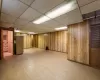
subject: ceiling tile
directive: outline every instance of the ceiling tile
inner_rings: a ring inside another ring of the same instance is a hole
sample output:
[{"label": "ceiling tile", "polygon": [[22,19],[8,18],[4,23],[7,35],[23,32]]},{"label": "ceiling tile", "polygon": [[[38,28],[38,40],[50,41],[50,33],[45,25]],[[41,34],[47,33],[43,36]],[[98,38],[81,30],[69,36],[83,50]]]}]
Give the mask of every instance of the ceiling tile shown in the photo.
[{"label": "ceiling tile", "polygon": [[94,1],[97,1],[95,0],[77,0],[79,5],[79,6],[83,6],[88,4]]},{"label": "ceiling tile", "polygon": [[36,25],[31,22],[29,23],[24,27],[22,27],[26,30],[37,32],[37,29],[39,32],[40,27],[39,30],[36,26]]},{"label": "ceiling tile", "polygon": [[82,21],[82,16],[79,9],[74,9],[76,10],[73,10],[66,14],[59,17],[54,20],[56,20],[61,23],[65,25],[67,25],[77,23]]},{"label": "ceiling tile", "polygon": [[36,0],[19,0],[28,5],[29,5],[35,1]]},{"label": "ceiling tile", "polygon": [[37,32],[39,32],[39,29],[33,26],[26,26],[21,29],[28,31],[32,31],[36,33]]},{"label": "ceiling tile", "polygon": [[1,13],[1,21],[4,22],[13,23],[17,18],[3,13]]},{"label": "ceiling tile", "polygon": [[17,29],[23,29],[21,28],[25,26],[16,25],[12,26]]},{"label": "ceiling tile", "polygon": [[53,20],[49,20],[51,21],[44,22],[43,24],[49,27],[57,27],[61,24]]},{"label": "ceiling tile", "polygon": [[49,25],[45,25],[44,24],[40,25],[36,25],[36,28],[44,30],[48,30],[51,29]]},{"label": "ceiling tile", "polygon": [[41,14],[35,10],[31,8],[28,8],[21,16],[20,18],[23,19],[25,19],[29,21],[33,21],[32,20],[37,18],[41,16]]},{"label": "ceiling tile", "polygon": [[24,31],[25,30],[32,31],[37,33],[41,33],[51,31],[53,30],[46,25],[40,24],[42,25],[36,25],[31,22],[29,23],[24,27],[22,27]]},{"label": "ceiling tile", "polygon": [[37,27],[42,33],[46,32],[49,32],[54,31],[54,27],[46,26],[47,25],[43,26],[37,26]]},{"label": "ceiling tile", "polygon": [[31,6],[32,7],[35,9],[36,9],[42,13],[44,13],[48,11],[53,8],[65,0],[35,0]]},{"label": "ceiling tile", "polygon": [[21,29],[24,30],[29,31],[37,33],[41,33],[50,32],[52,30],[48,29],[45,29],[41,28],[43,29],[39,28],[31,28],[31,29],[28,27],[23,28],[25,29]]},{"label": "ceiling tile", "polygon": [[17,25],[26,25],[29,21],[22,19],[17,19],[15,23]]},{"label": "ceiling tile", "polygon": [[81,11],[83,15],[84,14],[92,12],[100,9],[100,0],[98,0],[85,6],[81,7]]},{"label": "ceiling tile", "polygon": [[2,12],[8,14],[13,15],[11,16],[19,17],[28,7],[28,6],[24,4],[17,0],[3,0],[2,8]]},{"label": "ceiling tile", "polygon": [[6,22],[0,22],[0,27],[7,27],[5,28],[13,27],[13,24]]},{"label": "ceiling tile", "polygon": [[67,18],[68,19],[66,14],[63,15],[56,18],[54,19],[57,21],[61,23],[62,24],[68,24]]},{"label": "ceiling tile", "polygon": [[37,28],[43,29],[41,28],[47,28],[47,26],[43,24],[39,24],[37,25],[31,22],[30,22],[25,26],[30,27],[32,28],[30,29],[34,28],[38,29]]},{"label": "ceiling tile", "polygon": [[25,26],[30,27],[36,27],[34,26],[36,25],[31,22],[30,22]]}]

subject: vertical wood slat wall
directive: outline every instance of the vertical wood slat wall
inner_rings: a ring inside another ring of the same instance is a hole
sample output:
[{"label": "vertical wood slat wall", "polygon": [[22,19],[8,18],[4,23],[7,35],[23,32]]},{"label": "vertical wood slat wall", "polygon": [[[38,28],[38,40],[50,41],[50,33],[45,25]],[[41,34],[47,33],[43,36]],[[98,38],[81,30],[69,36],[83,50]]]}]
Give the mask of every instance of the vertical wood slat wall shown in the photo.
[{"label": "vertical wood slat wall", "polygon": [[[37,35],[38,37],[38,48],[45,49],[46,46],[48,46],[50,50],[52,50],[62,52],[67,52],[67,31],[56,31],[58,32],[53,32],[47,33],[48,35],[41,34],[35,35],[34,34],[34,39],[36,38]],[[36,42],[35,40],[34,41],[33,43],[37,43]]]},{"label": "vertical wood slat wall", "polygon": [[39,48],[38,47],[38,35],[37,34],[33,36],[33,47]]},{"label": "vertical wood slat wall", "polygon": [[62,52],[67,52],[67,31],[56,31],[58,32],[53,32],[47,33],[48,35],[41,34],[31,35],[27,34],[23,35],[23,34],[19,33],[16,33],[16,36],[22,36],[22,34],[24,37],[24,49],[26,49],[34,47],[38,48],[45,49],[46,46],[48,46],[50,50]]},{"label": "vertical wood slat wall", "polygon": [[24,36],[24,49],[32,48],[33,46],[33,35],[27,34],[16,33],[16,36]]},{"label": "vertical wood slat wall", "polygon": [[82,22],[77,24],[70,25],[68,29],[68,59],[71,60],[85,64],[89,64],[89,26],[87,21]]},{"label": "vertical wood slat wall", "polygon": [[99,68],[100,70],[100,23],[96,24],[95,25],[95,21],[98,22],[100,22],[100,17],[95,18],[97,19],[93,19],[92,23],[90,23],[90,32],[91,30],[90,35],[90,65],[96,68]]}]

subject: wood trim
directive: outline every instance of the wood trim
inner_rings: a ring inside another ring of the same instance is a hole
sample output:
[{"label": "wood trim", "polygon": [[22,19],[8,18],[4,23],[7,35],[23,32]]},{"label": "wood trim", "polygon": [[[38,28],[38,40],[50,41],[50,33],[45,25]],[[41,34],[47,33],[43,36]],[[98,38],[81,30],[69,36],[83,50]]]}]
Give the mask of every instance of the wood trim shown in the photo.
[{"label": "wood trim", "polygon": [[88,19],[87,22],[88,20],[89,32],[89,64],[91,65],[90,61],[91,59],[91,30],[90,25]]},{"label": "wood trim", "polygon": [[0,61],[2,58],[1,52],[2,54],[1,49],[2,51],[1,46],[1,28],[0,31]]},{"label": "wood trim", "polygon": [[67,59],[67,60],[77,63],[84,65],[91,67],[89,64],[86,64],[79,62],[69,59]]},{"label": "wood trim", "polygon": [[5,30],[14,31],[14,28],[10,27],[11,28],[0,27],[1,30]]}]

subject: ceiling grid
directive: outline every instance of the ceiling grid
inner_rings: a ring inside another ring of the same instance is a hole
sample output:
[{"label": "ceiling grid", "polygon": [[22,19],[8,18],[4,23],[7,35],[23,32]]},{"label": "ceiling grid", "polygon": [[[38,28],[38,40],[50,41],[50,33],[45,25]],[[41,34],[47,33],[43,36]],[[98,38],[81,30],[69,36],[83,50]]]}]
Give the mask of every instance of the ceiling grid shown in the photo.
[{"label": "ceiling grid", "polygon": [[[46,22],[42,24],[37,25],[32,23],[35,20],[44,15],[48,12],[50,11],[64,2],[65,2],[65,0],[3,0],[2,11],[1,17],[0,21],[3,22],[14,24],[14,26],[12,27],[24,30],[26,30],[30,31],[30,30],[34,32],[37,31],[37,33],[45,32],[49,32],[54,30],[54,28],[58,27],[72,24],[80,22],[83,20],[82,17],[83,14],[88,13],[92,11],[98,10],[100,6],[99,7],[100,3],[100,0],[77,0],[77,3],[78,7],[71,11],[63,15],[51,20]],[[71,0],[66,0],[66,1],[70,1]]]}]

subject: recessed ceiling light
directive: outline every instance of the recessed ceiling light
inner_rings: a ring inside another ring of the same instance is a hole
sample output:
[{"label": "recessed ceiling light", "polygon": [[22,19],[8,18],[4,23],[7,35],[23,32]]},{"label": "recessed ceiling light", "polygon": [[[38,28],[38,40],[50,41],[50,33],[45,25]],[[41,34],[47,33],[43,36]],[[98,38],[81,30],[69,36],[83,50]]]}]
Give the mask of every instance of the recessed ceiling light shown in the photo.
[{"label": "recessed ceiling light", "polygon": [[22,32],[19,30],[13,30],[16,32]]},{"label": "recessed ceiling light", "polygon": [[44,36],[48,36],[48,34],[44,34]]},{"label": "recessed ceiling light", "polygon": [[23,32],[22,36],[26,36],[28,34],[24,33]]},{"label": "recessed ceiling light", "polygon": [[68,28],[65,26],[63,27],[55,28],[55,30],[64,30]]},{"label": "recessed ceiling light", "polygon": [[33,22],[33,23],[38,24],[40,24],[49,20],[51,19],[46,16],[43,16],[38,19],[34,21]]},{"label": "recessed ceiling light", "polygon": [[43,16],[38,19],[34,21],[33,22],[33,23],[38,24],[39,24],[43,23],[47,21],[55,18],[67,13],[68,12],[78,7],[77,2],[76,4],[76,0],[71,0],[73,1],[67,2],[65,1],[64,3],[59,6],[58,6],[52,10],[45,14],[47,16]]},{"label": "recessed ceiling light", "polygon": [[33,32],[32,32],[28,32],[28,34],[37,34]]}]

